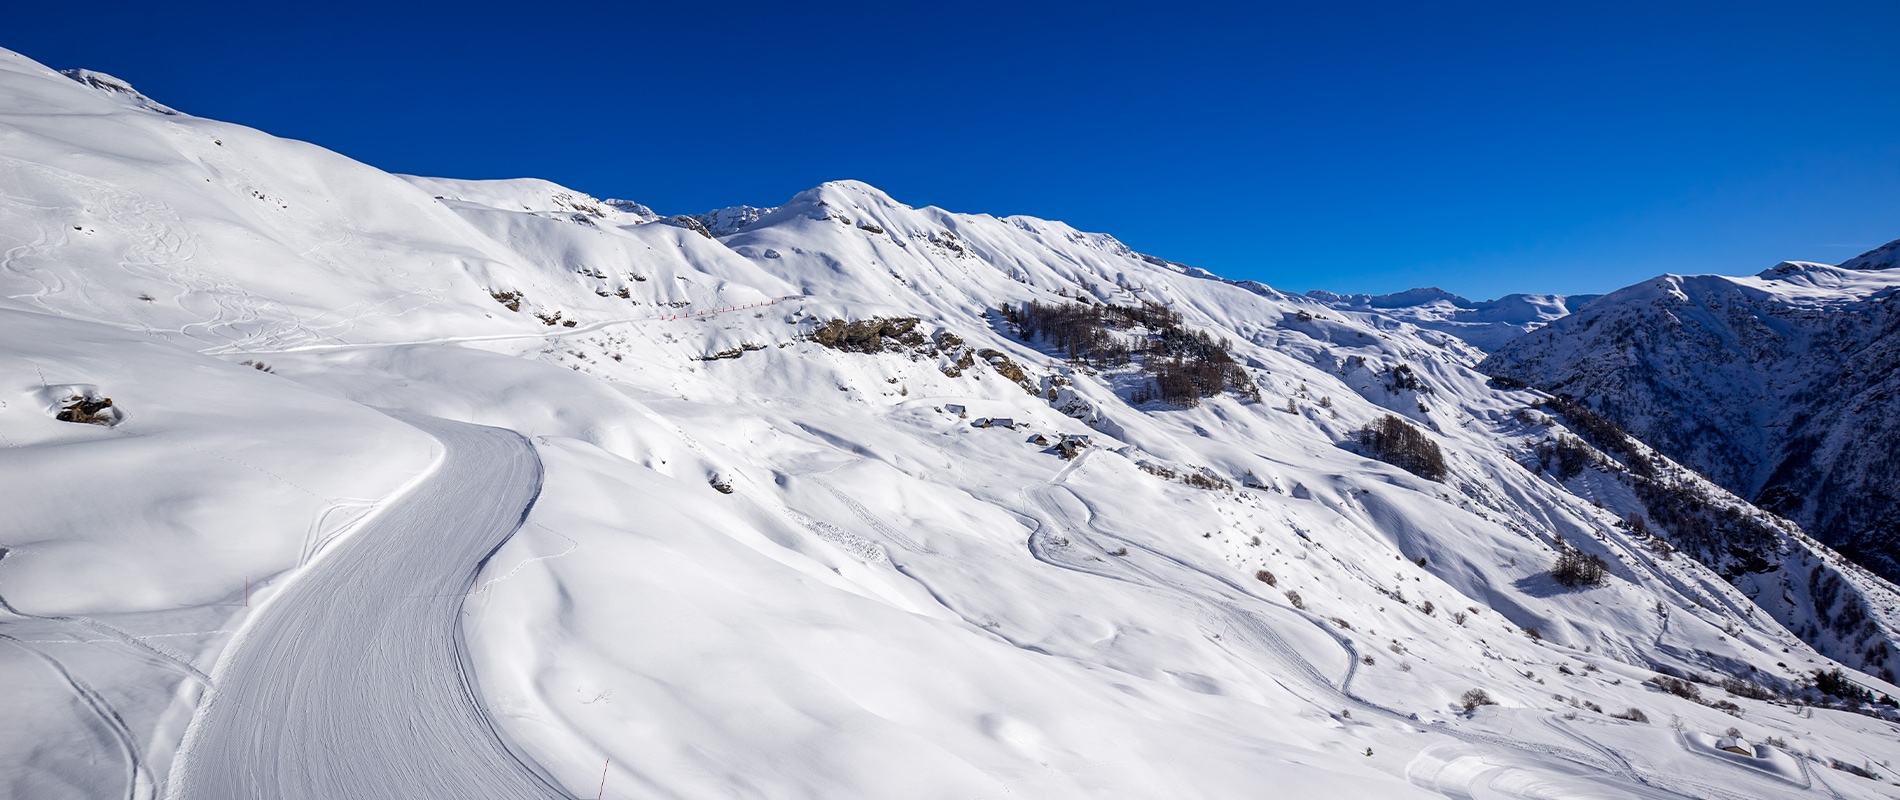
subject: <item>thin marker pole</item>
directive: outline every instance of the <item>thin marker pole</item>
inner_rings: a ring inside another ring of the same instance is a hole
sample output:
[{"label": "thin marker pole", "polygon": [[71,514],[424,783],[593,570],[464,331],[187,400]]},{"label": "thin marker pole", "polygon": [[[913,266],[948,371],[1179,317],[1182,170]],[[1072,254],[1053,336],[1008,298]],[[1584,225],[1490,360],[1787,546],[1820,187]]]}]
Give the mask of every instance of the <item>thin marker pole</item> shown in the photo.
[{"label": "thin marker pole", "polygon": [[597,795],[597,800],[603,800],[604,796],[604,787],[611,759],[609,757],[603,765],[603,773],[598,794]]},{"label": "thin marker pole", "polygon": [[248,609],[248,599],[250,587],[250,581],[247,575],[245,581],[245,587],[244,604]]}]

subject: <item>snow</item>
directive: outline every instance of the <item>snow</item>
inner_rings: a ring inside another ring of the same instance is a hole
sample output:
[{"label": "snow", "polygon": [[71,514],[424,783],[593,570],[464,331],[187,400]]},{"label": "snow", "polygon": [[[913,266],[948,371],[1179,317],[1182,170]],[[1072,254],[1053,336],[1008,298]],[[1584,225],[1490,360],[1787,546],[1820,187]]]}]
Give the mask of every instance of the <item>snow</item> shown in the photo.
[{"label": "snow", "polygon": [[[1783,682],[1832,664],[1712,571],[1686,558],[1661,559],[1617,524],[1632,500],[1608,473],[1561,482],[1521,466],[1551,428],[1517,418],[1536,394],[1492,388],[1469,347],[1382,313],[1342,310],[1151,257],[1059,222],[910,207],[859,181],[819,185],[717,237],[545,182],[404,178],[234,125],[143,108],[9,54],[0,57],[0,424],[5,520],[0,542],[2,708],[27,724],[0,728],[0,793],[13,797],[591,795],[622,797],[1230,797],[1256,794],[1467,797],[1880,796],[1889,786],[1825,767],[1831,758],[1890,774],[1896,730],[1887,719],[1732,697],[1740,717],[1648,687],[1658,668]],[[1015,335],[995,308],[1026,301],[1165,304],[1228,343],[1264,395],[1257,404],[1229,394],[1181,409],[1126,402],[1137,368],[1089,369]],[[1010,359],[1027,380],[913,349],[841,353],[805,336],[819,321],[904,316]],[[1407,418],[1444,449],[1451,476],[1431,482],[1358,454],[1353,431],[1386,412]],[[114,428],[54,421],[46,388],[93,385],[127,414]],[[1558,536],[1611,564],[1605,586],[1567,592],[1546,575]],[[1734,725],[1749,742],[1784,741],[1772,768],[1707,755],[1697,743]],[[1028,440],[1090,437],[1073,461]],[[1500,703],[1466,712],[1459,698],[1477,687]],[[1430,390],[1390,386],[1402,364]],[[1636,706],[1648,725],[1606,716]]]},{"label": "snow", "polygon": [[[1484,362],[1482,369],[1585,398],[1639,437],[1742,497],[1753,498],[1805,526],[1807,532],[1890,580],[1900,575],[1894,542],[1882,520],[1892,513],[1895,470],[1892,450],[1900,434],[1900,420],[1889,401],[1900,375],[1900,343],[1892,301],[1900,275],[1877,264],[1896,249],[1890,244],[1838,266],[1786,261],[1754,276],[1663,275],[1607,295],[1546,329],[1512,341]],[[1797,540],[1755,555],[1785,566],[1738,579],[1766,610],[1838,659],[1890,677],[1899,655],[1900,611],[1884,587],[1867,599],[1843,601],[1835,586],[1885,583],[1827,549]]]},{"label": "snow", "polygon": [[1341,295],[1321,290],[1308,291],[1307,296],[1337,310],[1358,315],[1370,325],[1400,321],[1423,329],[1449,334],[1484,352],[1494,351],[1510,341],[1568,315],[1599,295],[1511,294],[1489,301],[1473,301],[1432,286],[1383,295],[1352,294]]},{"label": "snow", "polygon": [[482,705],[457,624],[466,599],[479,590],[475,580],[491,555],[521,524],[541,485],[540,464],[526,441],[513,432],[411,415],[400,418],[441,442],[439,460],[419,481],[335,547],[323,552],[301,575],[260,607],[220,660],[209,693],[185,736],[168,795],[183,797],[414,797],[419,789],[438,796],[560,797],[534,765],[511,754]]}]

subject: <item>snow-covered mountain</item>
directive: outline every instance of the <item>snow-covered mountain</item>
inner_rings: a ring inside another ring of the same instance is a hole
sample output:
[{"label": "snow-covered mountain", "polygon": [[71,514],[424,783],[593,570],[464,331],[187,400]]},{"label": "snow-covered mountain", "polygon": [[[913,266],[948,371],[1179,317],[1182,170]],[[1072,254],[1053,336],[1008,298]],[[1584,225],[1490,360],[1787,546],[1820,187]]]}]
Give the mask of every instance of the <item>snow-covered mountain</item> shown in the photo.
[{"label": "snow-covered mountain", "polygon": [[[1397,797],[1883,797],[1893,778],[1892,674],[1879,673],[1900,613],[1894,587],[1661,457],[1531,390],[1503,388],[1468,366],[1472,354],[1421,331],[1157,259],[1059,222],[912,208],[861,182],[827,182],[768,210],[670,217],[537,181],[459,181],[393,176],[312,146],[192,116],[0,54],[0,631],[0,795],[26,797],[737,796],[764,797],[1234,797],[1260,793]],[[1766,571],[1726,574],[1701,562],[1689,516],[1658,514],[1657,492],[1750,527],[1782,549]],[[1857,603],[1873,632],[1850,641],[1815,623]]]},{"label": "snow-covered mountain", "polygon": [[1510,294],[1494,300],[1475,301],[1432,287],[1382,295],[1354,294],[1343,295],[1321,290],[1307,291],[1308,296],[1337,310],[1359,314],[1371,321],[1386,318],[1415,325],[1420,328],[1451,334],[1488,353],[1514,339],[1572,313],[1599,295]]},{"label": "snow-covered mountain", "polygon": [[1801,523],[1810,532],[1888,578],[1900,578],[1900,465],[1892,456],[1900,443],[1900,294],[1897,241],[1836,266],[1787,261],[1751,277],[1665,275],[1612,293],[1563,321],[1506,345],[1481,368],[1575,396],[1661,450],[1735,492]]}]

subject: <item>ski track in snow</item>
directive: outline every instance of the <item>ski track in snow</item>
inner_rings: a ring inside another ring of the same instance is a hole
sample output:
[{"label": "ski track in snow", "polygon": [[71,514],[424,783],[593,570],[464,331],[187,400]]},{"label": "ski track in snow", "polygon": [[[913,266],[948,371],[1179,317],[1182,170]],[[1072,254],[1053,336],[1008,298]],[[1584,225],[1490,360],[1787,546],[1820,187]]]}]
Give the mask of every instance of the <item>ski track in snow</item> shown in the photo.
[{"label": "ski track in snow", "polygon": [[[1070,465],[1046,483],[1025,490],[1020,494],[1032,500],[1034,513],[1019,514],[1037,525],[1026,545],[1036,559],[1056,567],[1126,583],[1172,599],[1207,625],[1215,623],[1234,633],[1246,649],[1271,657],[1279,667],[1261,669],[1278,684],[1316,704],[1324,696],[1332,706],[1340,703],[1399,722],[1419,725],[1413,716],[1362,697],[1350,689],[1360,661],[1356,645],[1318,616],[1257,596],[1224,577],[1094,527],[1094,508],[1062,484],[1079,463]],[[1701,797],[1740,798],[1715,787],[1640,774],[1623,756],[1560,723],[1553,714],[1543,722],[1586,749],[1580,751],[1449,726],[1433,726],[1433,731],[1460,741],[1522,753],[1536,761],[1569,762],[1618,781],[1622,790],[1644,797],[1675,796],[1674,791]],[[1339,645],[1346,660],[1345,673],[1336,681],[1328,679],[1310,660],[1259,618],[1255,604],[1303,617]],[[1489,783],[1498,776],[1520,771],[1516,766],[1491,766],[1478,774],[1463,774],[1451,785],[1416,779],[1413,783],[1454,796],[1508,798],[1528,795]],[[1064,509],[1055,493],[1067,493],[1083,513],[1078,517]],[[1097,539],[1114,541],[1128,550],[1129,556],[1110,555]],[[1173,578],[1139,562],[1137,555],[1156,560],[1160,568],[1176,574]],[[1078,544],[1095,554],[1075,558]],[[1051,526],[1065,532],[1052,541]]]},{"label": "ski track in snow", "polygon": [[914,553],[933,554],[933,550],[909,536],[886,524],[865,506],[847,493],[815,475],[807,475],[806,478],[829,492],[850,510],[859,520],[890,541]]},{"label": "ski track in snow", "polygon": [[106,734],[117,744],[125,763],[126,800],[145,800],[154,796],[155,786],[149,769],[140,756],[140,748],[137,738],[118,711],[105,698],[76,676],[58,659],[13,636],[0,633],[0,639],[9,642],[30,654],[54,671],[85,707],[89,709],[106,730]]},{"label": "ski track in snow", "polygon": [[548,798],[569,796],[533,763],[512,750],[483,708],[461,629],[462,606],[485,562],[517,531],[539,494],[543,469],[528,440],[511,431],[406,414],[397,417],[439,439],[446,451],[434,474],[319,558],[260,609],[215,670],[216,686],[189,727],[167,795],[184,798]]}]

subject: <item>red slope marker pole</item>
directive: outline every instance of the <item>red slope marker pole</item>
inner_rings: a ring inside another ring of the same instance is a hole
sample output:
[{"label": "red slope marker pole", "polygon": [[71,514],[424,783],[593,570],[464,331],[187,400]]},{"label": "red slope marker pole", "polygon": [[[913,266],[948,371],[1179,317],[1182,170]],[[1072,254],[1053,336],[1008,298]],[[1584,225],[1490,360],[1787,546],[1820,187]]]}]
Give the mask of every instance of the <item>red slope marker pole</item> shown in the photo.
[{"label": "red slope marker pole", "polygon": [[603,773],[598,794],[597,795],[597,800],[603,800],[604,796],[604,787],[607,774],[611,760],[609,757],[603,765]]},{"label": "red slope marker pole", "polygon": [[245,577],[245,587],[244,604],[248,609],[248,598],[250,586],[250,582],[248,576]]}]

